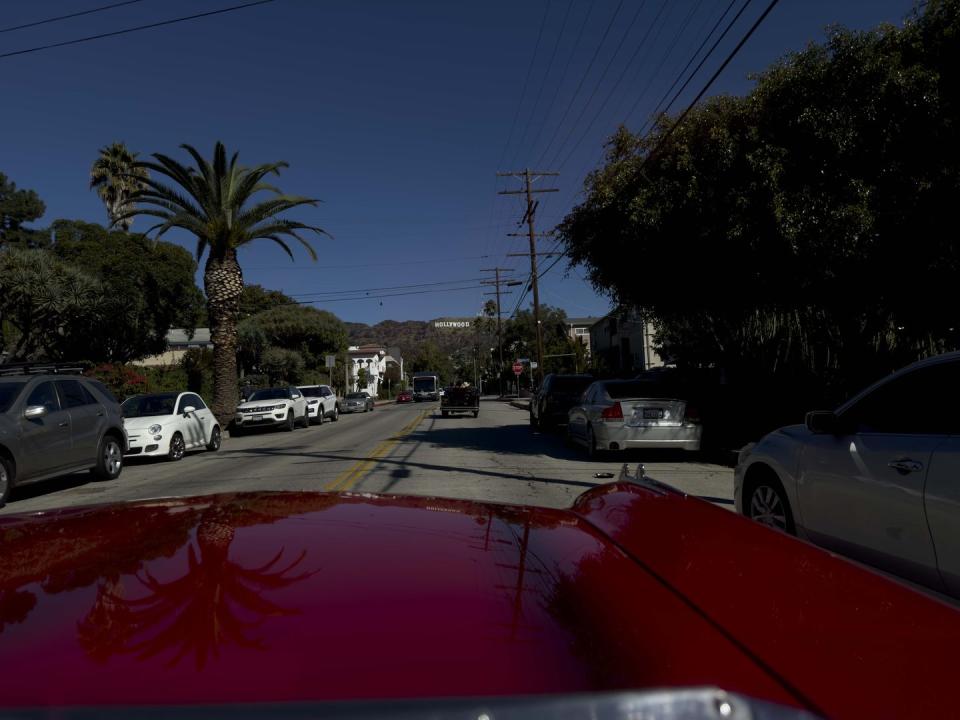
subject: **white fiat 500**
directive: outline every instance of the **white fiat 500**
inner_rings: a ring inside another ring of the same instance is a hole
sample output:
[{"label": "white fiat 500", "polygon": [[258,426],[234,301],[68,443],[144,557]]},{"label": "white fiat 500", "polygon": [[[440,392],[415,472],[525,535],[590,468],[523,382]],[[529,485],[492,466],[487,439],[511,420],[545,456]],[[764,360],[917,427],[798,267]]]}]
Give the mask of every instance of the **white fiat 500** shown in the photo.
[{"label": "white fiat 500", "polygon": [[219,450],[222,439],[221,430],[213,414],[198,394],[187,392],[171,392],[139,395],[126,399],[121,406],[125,427],[129,440],[127,455],[164,456],[173,461],[179,461],[188,450],[202,448],[212,451]]}]

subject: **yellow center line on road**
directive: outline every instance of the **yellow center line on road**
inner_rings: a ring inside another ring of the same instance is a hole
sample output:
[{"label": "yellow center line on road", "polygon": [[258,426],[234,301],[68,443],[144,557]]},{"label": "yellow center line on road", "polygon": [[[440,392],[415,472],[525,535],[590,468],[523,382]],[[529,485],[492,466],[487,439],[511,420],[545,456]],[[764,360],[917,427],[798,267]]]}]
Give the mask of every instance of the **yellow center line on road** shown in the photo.
[{"label": "yellow center line on road", "polygon": [[426,416],[430,414],[431,409],[423,411],[412,421],[391,437],[380,442],[366,458],[358,461],[348,469],[342,472],[332,481],[325,486],[324,490],[338,492],[345,492],[361,481],[377,463],[378,460],[388,454],[401,440],[412,432]]}]

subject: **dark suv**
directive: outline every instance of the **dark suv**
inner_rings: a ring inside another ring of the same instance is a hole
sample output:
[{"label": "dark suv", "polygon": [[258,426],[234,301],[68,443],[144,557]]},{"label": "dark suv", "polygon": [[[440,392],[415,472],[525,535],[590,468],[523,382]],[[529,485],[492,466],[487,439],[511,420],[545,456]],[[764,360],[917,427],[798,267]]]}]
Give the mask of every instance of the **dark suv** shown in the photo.
[{"label": "dark suv", "polygon": [[590,375],[578,375],[548,374],[530,401],[530,423],[532,428],[547,428],[562,423],[566,424],[568,411],[578,403],[583,391],[596,379]]},{"label": "dark suv", "polygon": [[126,439],[120,407],[108,389],[98,381],[78,375],[50,374],[0,374],[0,507],[6,500],[13,487],[88,469],[100,479],[114,479],[120,475]]}]

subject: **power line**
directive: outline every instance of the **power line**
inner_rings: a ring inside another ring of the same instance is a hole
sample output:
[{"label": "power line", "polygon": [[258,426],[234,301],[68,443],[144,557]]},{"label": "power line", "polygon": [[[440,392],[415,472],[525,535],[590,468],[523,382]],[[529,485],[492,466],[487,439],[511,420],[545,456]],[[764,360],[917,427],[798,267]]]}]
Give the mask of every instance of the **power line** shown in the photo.
[{"label": "power line", "polygon": [[414,295],[472,290],[487,287],[484,285],[476,284],[478,285],[467,286],[459,288],[447,288],[420,290],[395,293],[385,293],[376,295],[340,298],[319,299],[296,301],[291,304],[304,304],[323,303],[364,300],[378,300],[384,298]]},{"label": "power line", "polygon": [[620,0],[609,21],[589,63],[576,88],[561,118],[545,148],[536,164],[537,166],[541,166],[554,141],[559,133],[585,81],[588,76],[605,41],[623,4],[623,0]]},{"label": "power line", "polygon": [[[738,53],[756,30],[778,3],[780,0],[772,0],[767,7],[733,49],[696,96],[667,131],[658,141],[656,145],[644,159],[636,173],[640,176],[644,167],[656,153],[660,149],[716,80],[722,72]],[[746,0],[748,5],[750,0]]]},{"label": "power line", "polygon": [[62,20],[82,16],[137,3],[144,0],[126,0],[122,2],[118,2],[86,10],[19,25],[0,29],[0,33],[4,33],[29,28]]},{"label": "power line", "polygon": [[19,50],[0,54],[0,58],[4,58],[47,50],[135,32],[178,23],[225,13],[274,2],[274,0],[254,0],[256,1],[206,12],[119,30],[56,43]]},{"label": "power line", "polygon": [[[738,0],[731,0],[723,12],[717,19],[713,26],[701,42],[696,51],[692,54],[684,67],[677,76],[674,81],[658,102],[653,111],[652,117],[656,117],[667,98],[684,76],[692,63],[694,62],[707,43],[716,31],[723,20]],[[639,97],[631,107],[628,113],[624,116],[625,120],[629,119],[639,103]],[[695,75],[696,71],[692,74]]]},{"label": "power line", "polygon": [[480,255],[478,256],[462,256],[442,258],[424,259],[378,263],[365,263],[338,265],[317,264],[303,265],[263,265],[244,263],[244,269],[257,269],[261,270],[268,269],[322,271],[330,269],[353,269],[373,267],[391,267],[399,265],[418,265],[430,263],[437,263],[467,260],[489,259],[491,255]]},{"label": "power line", "polygon": [[[663,109],[663,112],[668,112],[673,103],[677,100],[702,67],[712,54],[719,44],[736,23],[742,14],[752,2],[752,0],[747,0],[744,4],[727,25],[723,32],[716,40],[680,88]],[[626,116],[628,117],[633,114],[639,102],[639,97]],[[645,124],[645,128],[652,129],[652,123],[656,120],[652,118]],[[708,83],[707,88],[711,84],[716,77],[716,74]],[[767,12],[773,7],[771,5],[762,17],[765,17]],[[693,104],[703,95],[702,91]],[[720,67],[721,72],[726,64]],[[726,62],[733,58],[731,55]]]},{"label": "power line", "polygon": [[309,297],[321,295],[340,295],[375,292],[379,291],[430,287],[459,284],[469,282],[477,282],[478,278],[469,278],[467,279],[402,285],[371,288],[365,288],[349,290],[324,291],[294,294],[290,297]]}]

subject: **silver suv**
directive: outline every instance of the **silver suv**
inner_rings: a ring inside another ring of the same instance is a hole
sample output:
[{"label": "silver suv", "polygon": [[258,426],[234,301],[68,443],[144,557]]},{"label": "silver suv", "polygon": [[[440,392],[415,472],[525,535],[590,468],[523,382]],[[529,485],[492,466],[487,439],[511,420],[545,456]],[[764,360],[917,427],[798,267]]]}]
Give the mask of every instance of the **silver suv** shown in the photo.
[{"label": "silver suv", "polygon": [[30,374],[0,375],[0,507],[6,501],[13,487],[88,469],[100,479],[114,479],[121,474],[123,454],[126,448],[126,437],[119,405],[108,389],[99,381],[78,375],[48,374]]}]

